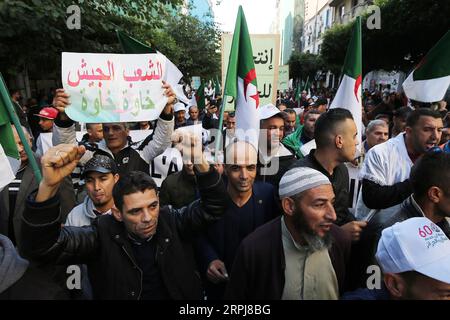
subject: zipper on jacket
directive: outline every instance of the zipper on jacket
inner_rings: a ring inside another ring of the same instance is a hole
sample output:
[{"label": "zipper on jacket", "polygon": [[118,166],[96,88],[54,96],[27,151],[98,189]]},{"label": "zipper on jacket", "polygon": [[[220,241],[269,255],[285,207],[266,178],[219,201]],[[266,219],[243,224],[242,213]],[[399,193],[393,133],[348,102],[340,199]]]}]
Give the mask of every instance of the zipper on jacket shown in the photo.
[{"label": "zipper on jacket", "polygon": [[127,251],[125,247],[126,246],[122,246],[123,251],[124,251],[131,261],[136,269],[138,269],[140,273],[140,291],[137,300],[140,300],[140,297],[142,293],[143,283],[143,272],[136,264],[131,256]]}]

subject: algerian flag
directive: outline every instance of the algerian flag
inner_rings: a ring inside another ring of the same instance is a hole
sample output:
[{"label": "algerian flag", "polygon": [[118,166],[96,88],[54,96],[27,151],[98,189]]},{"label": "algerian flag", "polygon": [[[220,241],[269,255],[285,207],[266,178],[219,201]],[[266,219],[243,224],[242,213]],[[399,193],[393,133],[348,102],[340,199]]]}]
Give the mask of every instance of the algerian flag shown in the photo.
[{"label": "algerian flag", "polygon": [[415,69],[414,69],[403,83],[403,88],[407,97],[411,99],[423,102],[434,102],[442,100],[450,84],[450,31],[448,31],[430,51],[426,55]]},{"label": "algerian flag", "polygon": [[[0,97],[0,166],[1,170],[0,179],[0,190],[2,189],[12,181],[14,180],[16,172],[20,166],[20,159],[17,147],[15,141],[12,129],[10,122],[10,118],[4,102],[2,97]],[[2,82],[0,80],[0,86],[2,86]]]},{"label": "algerian flag", "polygon": [[240,140],[246,140],[253,144],[257,150],[258,147],[259,127],[260,123],[257,109],[259,105],[259,94],[257,88],[257,82],[251,43],[244,13],[242,7],[239,7],[233,37],[225,85],[224,95],[234,97],[236,105],[236,137]]},{"label": "algerian flag", "polygon": [[189,100],[184,93],[182,86],[179,82],[183,75],[179,69],[166,57],[162,53],[127,35],[117,30],[117,36],[122,47],[123,52],[127,54],[138,54],[153,53],[157,53],[165,57],[166,61],[166,71],[164,74],[164,80],[171,85],[178,99],[188,105]]},{"label": "algerian flag", "polygon": [[196,104],[199,109],[200,110],[204,110],[205,106],[205,97],[204,93],[205,85],[202,81],[199,87],[195,93],[195,96]]},{"label": "algerian flag", "polygon": [[358,132],[358,140],[361,146],[362,111],[361,94],[362,70],[362,53],[361,30],[361,18],[357,17],[354,26],[352,34],[345,58],[343,69],[343,76],[335,97],[330,106],[330,108],[342,108],[347,109],[352,113]]}]

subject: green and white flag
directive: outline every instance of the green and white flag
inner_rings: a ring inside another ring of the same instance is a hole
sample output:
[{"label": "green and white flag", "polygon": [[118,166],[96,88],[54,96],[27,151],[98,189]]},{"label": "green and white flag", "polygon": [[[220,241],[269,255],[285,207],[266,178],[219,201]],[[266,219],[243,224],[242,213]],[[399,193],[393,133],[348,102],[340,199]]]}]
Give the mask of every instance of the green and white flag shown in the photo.
[{"label": "green and white flag", "polygon": [[245,140],[251,143],[258,149],[259,124],[260,125],[258,110],[259,102],[259,94],[257,88],[257,79],[253,57],[251,42],[243,9],[240,5],[239,7],[233,37],[225,83],[225,88],[224,95],[234,97],[236,104],[236,137],[240,140]]},{"label": "green and white flag", "polygon": [[205,85],[202,81],[199,87],[195,93],[195,98],[196,104],[199,109],[200,110],[204,110],[205,106],[205,95],[204,93]]},{"label": "green and white flag", "polygon": [[352,114],[358,130],[358,140],[361,146],[362,103],[361,100],[362,64],[362,52],[361,29],[361,18],[357,16],[354,26],[346,54],[342,74],[343,72],[342,79],[335,97],[330,106],[330,109],[335,108],[343,108],[349,110]]},{"label": "green and white flag", "polygon": [[407,97],[411,99],[423,102],[435,102],[443,99],[450,84],[450,30],[439,41],[427,54],[413,71],[409,75],[403,83],[403,88]]},{"label": "green and white flag", "polygon": [[[14,180],[16,172],[20,166],[20,159],[17,147],[15,141],[12,129],[10,122],[10,118],[4,102],[2,97],[0,97],[0,167],[1,171],[0,178],[0,190],[2,189],[12,181]],[[2,84],[0,81],[0,87]]]}]

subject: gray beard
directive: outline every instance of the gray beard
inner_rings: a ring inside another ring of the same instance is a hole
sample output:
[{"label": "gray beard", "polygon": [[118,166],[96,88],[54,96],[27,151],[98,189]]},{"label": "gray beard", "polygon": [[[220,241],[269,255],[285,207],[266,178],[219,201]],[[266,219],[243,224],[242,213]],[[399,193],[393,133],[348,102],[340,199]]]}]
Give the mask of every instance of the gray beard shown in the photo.
[{"label": "gray beard", "polygon": [[310,251],[313,252],[319,251],[330,248],[332,244],[332,240],[331,236],[329,232],[325,234],[323,238],[317,235],[308,225],[305,218],[303,213],[297,208],[296,208],[293,216],[292,217],[294,227],[304,240],[309,248]]}]

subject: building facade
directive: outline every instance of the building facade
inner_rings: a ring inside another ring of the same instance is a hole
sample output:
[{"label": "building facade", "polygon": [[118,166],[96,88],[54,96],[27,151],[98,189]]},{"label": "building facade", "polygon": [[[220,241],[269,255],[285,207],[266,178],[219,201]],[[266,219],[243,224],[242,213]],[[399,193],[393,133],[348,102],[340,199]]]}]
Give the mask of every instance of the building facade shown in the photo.
[{"label": "building facade", "polygon": [[304,0],[276,0],[276,13],[275,18],[271,25],[270,29],[271,33],[280,33],[280,65],[288,64],[289,59],[293,51],[297,50],[301,50],[301,35],[303,31],[304,19]]}]

